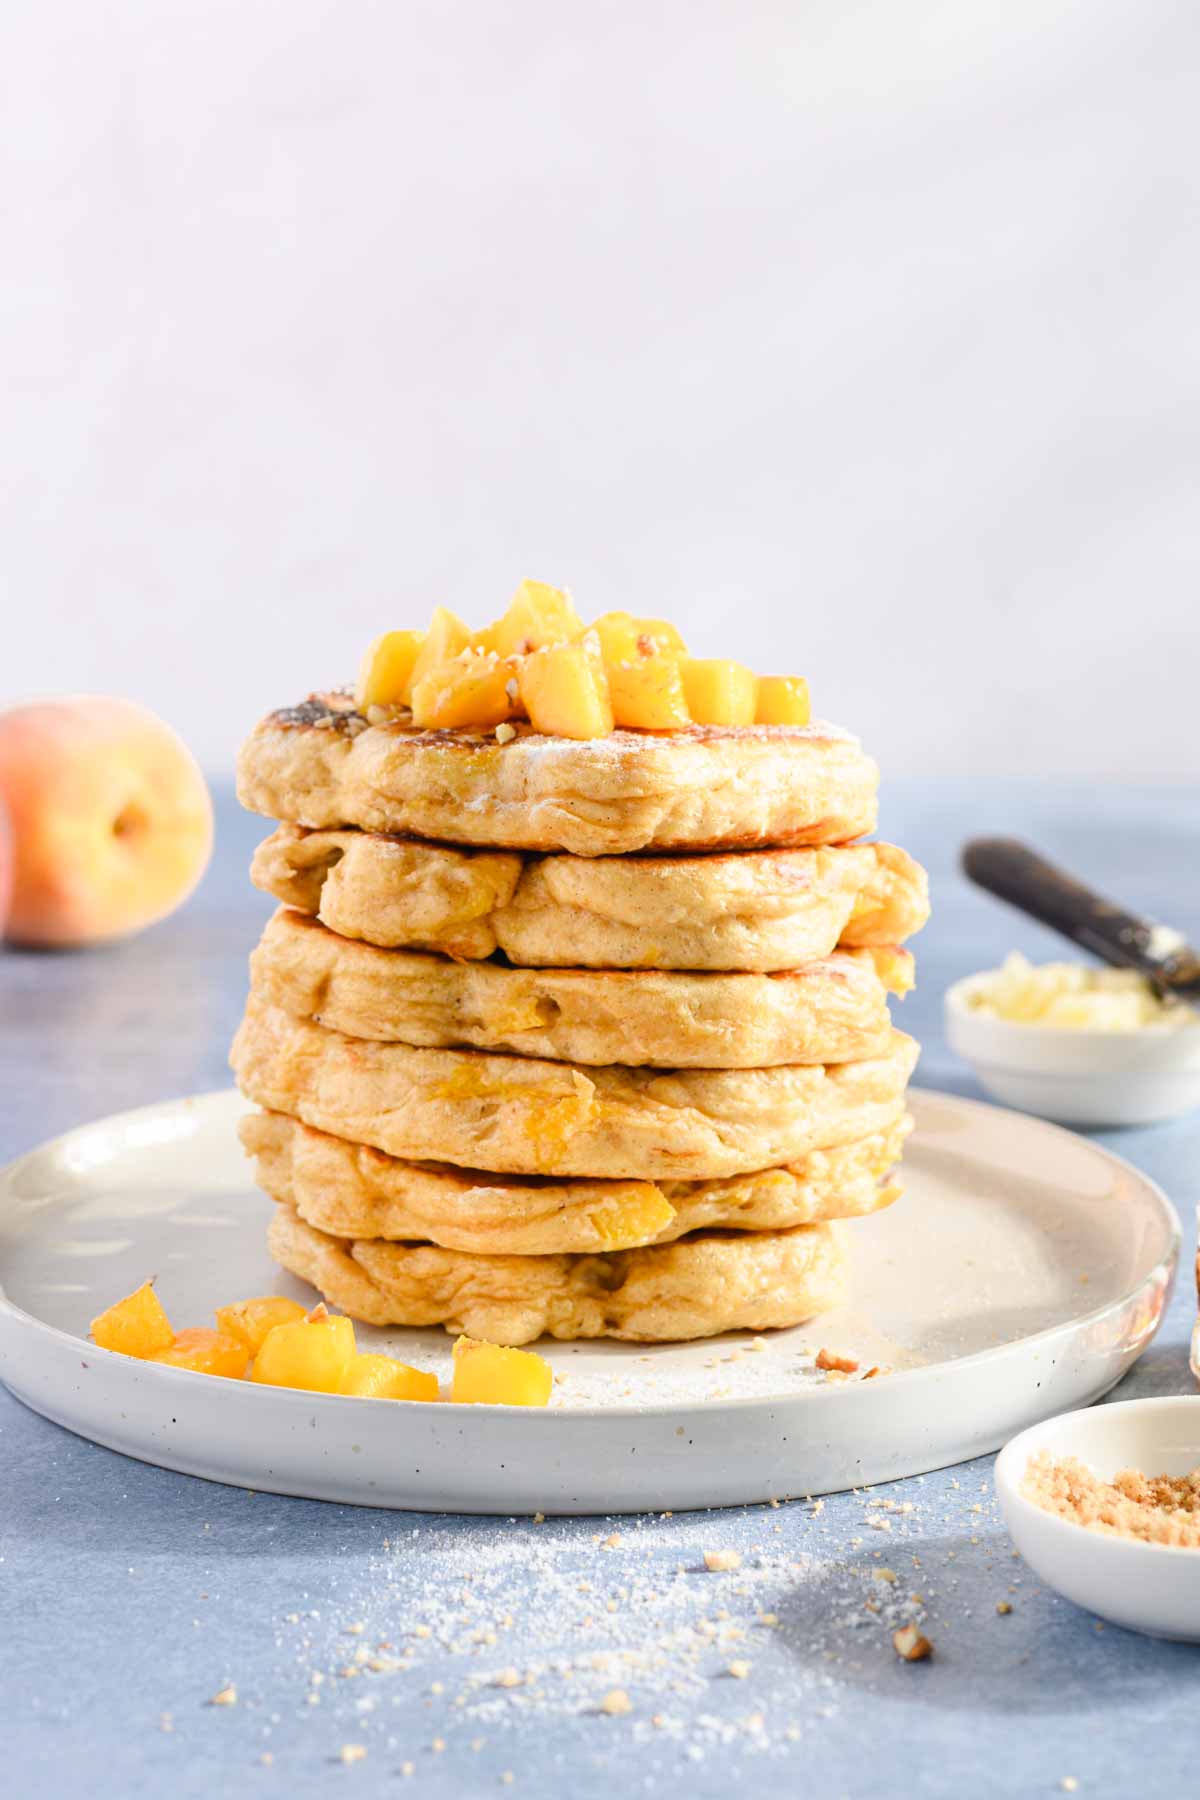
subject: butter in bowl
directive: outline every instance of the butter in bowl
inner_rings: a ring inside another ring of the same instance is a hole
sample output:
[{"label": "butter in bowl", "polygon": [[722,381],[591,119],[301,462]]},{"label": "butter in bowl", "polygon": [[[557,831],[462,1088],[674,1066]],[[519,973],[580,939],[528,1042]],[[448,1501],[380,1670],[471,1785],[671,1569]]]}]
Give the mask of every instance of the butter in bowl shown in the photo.
[{"label": "butter in bowl", "polygon": [[954,984],[945,995],[945,1020],[948,1043],[971,1065],[985,1091],[1008,1105],[1064,1124],[1109,1127],[1145,1124],[1177,1117],[1200,1104],[1200,1012],[1183,1001],[1161,998],[1147,978],[1129,969],[1095,969],[1069,962],[1035,967],[1016,954],[1001,969],[974,974]]},{"label": "butter in bowl", "polygon": [[1117,1127],[1167,1121],[1200,1106],[1200,978],[1200,958],[1177,929],[1149,921],[1097,893],[1016,839],[979,837],[963,847],[963,872],[977,885],[1110,965],[1104,969],[1060,961],[1037,968],[1015,955],[1001,969],[971,975],[951,986],[945,997],[946,1033],[951,1046],[970,1063],[986,1091],[1011,1106],[1070,1126]]}]

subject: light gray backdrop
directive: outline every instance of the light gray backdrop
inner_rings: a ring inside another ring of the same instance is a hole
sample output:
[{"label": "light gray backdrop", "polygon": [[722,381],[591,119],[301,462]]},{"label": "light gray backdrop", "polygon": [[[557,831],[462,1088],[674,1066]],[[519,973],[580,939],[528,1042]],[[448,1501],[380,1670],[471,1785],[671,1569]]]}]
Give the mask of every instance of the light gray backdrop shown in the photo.
[{"label": "light gray backdrop", "polygon": [[572,586],[582,609],[659,610],[686,624],[696,646],[810,677],[819,710],[860,730],[891,770],[1197,776],[1200,383],[1198,199],[1200,10],[1179,0],[797,0],[792,4],[699,0],[52,0],[8,10],[0,82],[2,204],[0,550],[7,693],[80,687],[140,696],[178,724],[213,771],[260,712],[352,672],[365,638],[447,602],[482,621],[526,572]]}]

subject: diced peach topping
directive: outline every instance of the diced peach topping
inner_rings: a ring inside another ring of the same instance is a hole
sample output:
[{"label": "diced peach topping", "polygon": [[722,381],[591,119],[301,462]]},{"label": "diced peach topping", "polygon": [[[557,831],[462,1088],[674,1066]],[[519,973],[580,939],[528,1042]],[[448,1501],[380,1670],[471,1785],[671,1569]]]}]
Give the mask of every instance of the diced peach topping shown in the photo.
[{"label": "diced peach topping", "polygon": [[446,729],[467,726],[492,727],[512,717],[516,709],[518,658],[499,658],[495,653],[471,648],[424,676],[413,686],[411,706],[415,726]]},{"label": "diced peach topping", "polygon": [[807,681],[800,677],[766,676],[758,679],[755,722],[760,724],[804,726],[810,722],[811,708]]},{"label": "diced peach topping", "polygon": [[756,718],[757,680],[750,670],[737,662],[721,659],[699,659],[687,657],[679,660],[688,712],[695,723],[722,726],[741,726],[753,724]]},{"label": "diced peach topping", "polygon": [[440,1391],[437,1375],[416,1369],[386,1355],[360,1352],[352,1359],[345,1382],[340,1391],[349,1396],[428,1402],[437,1400]]},{"label": "diced peach topping", "polygon": [[686,644],[676,627],[665,621],[649,618],[637,618],[624,611],[610,611],[596,620],[591,628],[599,637],[605,662],[610,665],[625,660],[631,660],[641,644],[644,653],[654,649],[663,650],[681,656],[687,655]]},{"label": "diced peach topping", "polygon": [[439,606],[434,609],[431,620],[409,672],[407,692],[403,695],[403,703],[408,704],[417,685],[428,674],[441,668],[443,664],[450,662],[468,646],[470,634],[465,624],[449,609]]},{"label": "diced peach topping", "polygon": [[484,635],[492,640],[486,645],[501,657],[527,653],[551,645],[567,642],[577,637],[584,628],[568,593],[547,584],[527,579],[521,583],[505,614]]},{"label": "diced peach topping", "polygon": [[411,676],[425,633],[414,630],[395,630],[383,633],[370,644],[363,658],[355,691],[355,703],[361,713],[370,706],[408,704],[411,691]]},{"label": "diced peach topping", "polygon": [[217,1327],[226,1334],[240,1340],[251,1355],[256,1355],[269,1332],[278,1324],[293,1322],[306,1317],[306,1308],[298,1302],[283,1296],[261,1296],[234,1303],[216,1310]]},{"label": "diced peach topping", "polygon": [[621,727],[660,731],[676,730],[687,726],[692,722],[688,711],[679,660],[676,655],[652,647],[648,652],[639,645],[631,658],[608,666],[608,677],[615,724]]},{"label": "diced peach topping", "polygon": [[266,1336],[253,1364],[252,1378],[255,1382],[327,1393],[342,1392],[356,1351],[353,1323],[349,1318],[339,1315],[326,1315],[276,1325]]},{"label": "diced peach topping", "polygon": [[245,1375],[249,1359],[249,1351],[242,1340],[224,1332],[206,1327],[195,1327],[178,1332],[170,1346],[153,1354],[148,1360],[200,1373],[239,1379]]},{"label": "diced peach topping", "polygon": [[463,1336],[456,1340],[453,1352],[452,1400],[459,1403],[528,1406],[546,1406],[549,1400],[552,1386],[552,1371],[546,1360],[534,1353],[508,1347],[497,1346]]},{"label": "diced peach topping", "polygon": [[526,579],[501,617],[474,633],[453,613],[439,605],[426,632],[385,632],[367,649],[356,690],[356,704],[365,713],[373,706],[408,706],[417,728],[494,730],[501,748],[521,737],[509,722],[525,717],[539,734],[587,740],[608,735],[617,727],[669,733],[696,723],[735,730],[756,724],[805,725],[810,715],[807,685],[800,677],[755,677],[746,667],[728,659],[692,658],[679,630],[667,620],[610,610],[585,628],[566,590]]},{"label": "diced peach topping", "polygon": [[596,634],[588,631],[575,643],[543,647],[521,659],[519,694],[534,729],[546,735],[585,739],[607,735],[613,728],[613,712],[605,666]]},{"label": "diced peach topping", "polygon": [[169,1347],[176,1335],[151,1283],[147,1282],[92,1320],[91,1335],[98,1346],[137,1358],[148,1358]]}]

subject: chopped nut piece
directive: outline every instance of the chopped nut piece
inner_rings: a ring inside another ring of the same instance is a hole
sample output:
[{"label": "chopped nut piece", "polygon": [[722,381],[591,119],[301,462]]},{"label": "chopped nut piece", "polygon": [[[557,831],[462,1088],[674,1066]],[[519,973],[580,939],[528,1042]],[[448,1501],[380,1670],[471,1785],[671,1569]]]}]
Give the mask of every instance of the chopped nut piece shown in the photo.
[{"label": "chopped nut piece", "polygon": [[892,1641],[897,1654],[907,1662],[914,1662],[928,1659],[933,1654],[933,1645],[915,1626],[910,1624],[901,1628],[894,1632]]},{"label": "chopped nut piece", "polygon": [[751,1665],[749,1661],[742,1659],[737,1659],[730,1662],[726,1672],[733,1678],[741,1680],[746,1679],[751,1671]]},{"label": "chopped nut piece", "polygon": [[857,1372],[860,1364],[854,1359],[840,1356],[825,1348],[820,1348],[815,1361],[815,1366],[821,1370],[849,1374]]},{"label": "chopped nut piece", "polygon": [[601,1549],[611,1550],[615,1550],[622,1547],[622,1539],[619,1533],[612,1533],[609,1537],[604,1540],[601,1545]]},{"label": "chopped nut piece", "polygon": [[996,1605],[996,1610],[999,1615],[1007,1615],[1012,1613],[1013,1609],[1011,1603],[1001,1599]]},{"label": "chopped nut piece", "polygon": [[209,1704],[216,1706],[234,1706],[237,1702],[237,1689],[233,1683],[229,1683],[212,1696]]},{"label": "chopped nut piece", "polygon": [[495,736],[498,743],[504,745],[514,740],[517,736],[517,732],[514,726],[507,721],[503,721],[495,727]]},{"label": "chopped nut piece", "polygon": [[518,1670],[512,1666],[498,1673],[494,1679],[494,1685],[506,1688],[512,1688],[522,1685],[523,1678]]},{"label": "chopped nut piece", "polygon": [[632,1710],[632,1703],[626,1691],[619,1688],[614,1688],[605,1695],[600,1704],[602,1711],[611,1716],[627,1714]]},{"label": "chopped nut piece", "polygon": [[742,1558],[738,1551],[731,1549],[709,1550],[703,1553],[704,1564],[709,1571],[718,1572],[738,1570],[742,1565]]},{"label": "chopped nut piece", "polygon": [[342,1746],[340,1752],[340,1759],[343,1764],[353,1764],[365,1759],[367,1755],[367,1748],[361,1744],[347,1743]]}]

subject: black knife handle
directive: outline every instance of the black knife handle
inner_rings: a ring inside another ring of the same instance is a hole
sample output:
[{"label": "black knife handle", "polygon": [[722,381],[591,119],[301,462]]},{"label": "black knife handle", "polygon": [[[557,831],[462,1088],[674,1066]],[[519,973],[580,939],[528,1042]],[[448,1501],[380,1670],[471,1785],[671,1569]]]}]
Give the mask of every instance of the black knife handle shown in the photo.
[{"label": "black knife handle", "polygon": [[1034,852],[1019,840],[1008,838],[981,838],[968,841],[962,852],[962,869],[974,883],[1112,965],[1135,969],[1150,978],[1159,988],[1188,989],[1200,978],[1200,962],[1183,940],[1099,895]]}]

